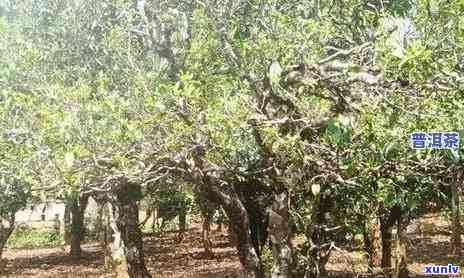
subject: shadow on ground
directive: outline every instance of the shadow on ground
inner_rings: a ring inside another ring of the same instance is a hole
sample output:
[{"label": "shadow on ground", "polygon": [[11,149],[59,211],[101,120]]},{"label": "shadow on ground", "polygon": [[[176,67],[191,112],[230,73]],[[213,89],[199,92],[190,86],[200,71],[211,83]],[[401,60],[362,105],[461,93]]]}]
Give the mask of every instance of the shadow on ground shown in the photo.
[{"label": "shadow on ground", "polygon": [[24,250],[10,250],[5,253],[7,260],[6,267],[0,277],[52,277],[56,278],[86,277],[104,277],[103,264],[103,254],[97,245],[85,245],[82,257],[78,259],[68,256],[64,250],[59,248]]},{"label": "shadow on ground", "polygon": [[[145,234],[144,239],[144,251],[146,255],[147,266],[154,277],[171,278],[233,278],[238,277],[239,264],[235,249],[229,243],[225,235],[217,234],[213,235],[214,249],[214,257],[210,258],[204,254],[201,241],[201,234],[198,228],[187,230],[183,242],[176,242],[176,232],[168,232],[164,234]],[[7,250],[4,255],[7,260],[6,267],[0,273],[0,277],[6,277],[69,278],[112,277],[111,273],[105,273],[103,252],[97,244],[85,244],[83,248],[83,256],[79,259],[69,257],[63,248],[53,248],[29,250]]]},{"label": "shadow on ground", "polygon": [[[169,232],[162,234],[144,234],[146,262],[150,272],[154,277],[165,278],[235,278],[239,277],[240,266],[235,248],[229,242],[227,236],[219,233],[213,233],[214,253],[214,258],[207,257],[203,252],[200,229],[198,225],[187,231],[182,242],[176,242],[177,232]],[[113,276],[104,270],[103,252],[97,244],[88,244],[83,246],[84,252],[81,259],[70,258],[65,251],[60,248],[55,248],[28,250],[7,250],[4,257],[8,259],[6,268],[0,277],[73,278],[108,278]],[[429,264],[444,265],[451,263],[457,265],[464,266],[464,259],[449,255],[449,236],[444,233],[429,233],[424,235],[412,231],[409,235],[410,243],[408,248],[409,268],[412,273],[411,277],[423,277],[421,274],[424,266]],[[350,246],[346,251],[340,250],[334,252],[328,264],[329,276],[334,278],[375,277],[366,273],[367,257],[360,246]],[[438,225],[440,224],[439,215],[426,220]],[[447,228],[446,223],[441,224]]]}]

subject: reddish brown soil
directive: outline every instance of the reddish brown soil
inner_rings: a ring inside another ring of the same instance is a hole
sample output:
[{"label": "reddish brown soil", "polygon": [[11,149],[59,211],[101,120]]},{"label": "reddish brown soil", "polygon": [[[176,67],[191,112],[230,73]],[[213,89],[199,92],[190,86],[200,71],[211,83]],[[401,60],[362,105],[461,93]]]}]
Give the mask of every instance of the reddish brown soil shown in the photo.
[{"label": "reddish brown soil", "polygon": [[[147,263],[149,270],[155,277],[172,278],[189,277],[196,278],[211,277],[230,278],[237,277],[239,265],[235,249],[229,244],[225,235],[214,234],[214,258],[207,258],[203,253],[200,231],[195,227],[187,232],[183,241],[179,243],[175,242],[176,233],[167,233],[162,236],[156,236],[146,235],[145,240],[145,251]],[[100,247],[96,244],[85,244],[83,248],[84,253],[81,259],[70,258],[63,248],[55,248],[28,250],[7,250],[3,255],[7,260],[6,267],[0,277],[13,277],[62,278],[112,277],[112,275],[105,272],[103,254]]]},{"label": "reddish brown soil", "polygon": [[[180,243],[175,242],[176,233],[171,232],[161,236],[146,235],[145,240],[145,251],[148,268],[154,277],[171,278],[234,278],[238,276],[240,266],[235,249],[228,243],[226,235],[214,234],[214,258],[207,258],[203,253],[200,230],[197,226],[187,232],[184,241]],[[64,249],[58,248],[27,250],[6,250],[3,257],[7,259],[6,266],[0,274],[0,277],[28,277],[46,278],[77,277],[81,278],[112,277],[112,275],[105,272],[102,252],[99,246],[95,244],[87,244],[83,246],[84,254],[81,259],[70,258]],[[409,269],[419,277],[425,265],[430,264],[440,264],[444,265],[451,263],[464,267],[464,257],[449,256],[449,245],[448,222],[438,215],[423,218],[420,222],[433,224],[434,230],[421,234],[412,228],[409,234],[410,240],[409,251]],[[366,271],[367,258],[360,245],[354,245],[347,251],[335,251],[329,263],[328,268],[332,277],[365,277]]]}]

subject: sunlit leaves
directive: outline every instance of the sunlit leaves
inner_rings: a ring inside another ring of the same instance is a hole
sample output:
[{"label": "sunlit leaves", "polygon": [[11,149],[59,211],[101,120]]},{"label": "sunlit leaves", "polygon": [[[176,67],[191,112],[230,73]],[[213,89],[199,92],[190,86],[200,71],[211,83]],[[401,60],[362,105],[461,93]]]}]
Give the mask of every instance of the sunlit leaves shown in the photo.
[{"label": "sunlit leaves", "polygon": [[0,221],[6,219],[10,220],[11,215],[15,213],[19,210],[25,207],[28,201],[32,198],[31,189],[31,185],[25,180],[18,177],[13,173],[6,171],[3,167],[0,171]]},{"label": "sunlit leaves", "polygon": [[[189,18],[173,4],[160,17],[164,27],[159,32],[171,32],[173,60],[177,61],[178,71],[171,76],[167,71],[173,62],[162,57],[163,47],[147,47],[147,36],[139,35],[151,29],[138,20],[137,13],[128,1],[63,1],[47,0],[31,11],[25,0],[13,23],[2,23],[0,43],[1,133],[0,146],[1,164],[15,169],[17,177],[27,176],[31,181],[54,184],[60,196],[75,196],[92,178],[121,172],[136,175],[147,157],[153,159],[154,154],[177,153],[194,144],[205,144],[208,160],[230,169],[261,170],[263,155],[248,120],[256,118],[261,122],[258,128],[265,145],[275,154],[273,164],[282,176],[278,179],[294,188],[302,212],[310,213],[312,199],[304,197],[330,193],[350,221],[382,204],[386,207],[400,206],[408,211],[421,206],[431,194],[436,170],[426,163],[434,161],[458,162],[458,153],[412,151],[409,147],[409,133],[420,130],[463,130],[464,106],[461,96],[463,31],[459,10],[462,1],[438,1],[427,10],[425,1],[418,1],[417,7],[406,1],[390,1],[387,5],[373,1],[321,1],[318,8],[305,1],[249,1],[231,15],[228,7],[212,7],[213,3],[198,4]],[[333,73],[343,76],[375,68],[385,78],[379,84],[361,85],[346,84],[343,80],[326,87],[320,76],[313,76],[307,71],[300,87],[285,87],[282,73],[291,66],[300,64],[322,66],[320,61],[338,52],[343,52],[367,42],[369,47],[337,58],[337,63],[348,65],[345,70]],[[381,24],[393,18],[417,33],[411,38],[400,37],[401,55],[396,55],[390,41],[391,31],[383,30]],[[325,115],[330,119],[328,126],[308,141],[296,130],[282,133],[284,120],[295,121],[312,131],[315,121]],[[291,102],[298,113],[290,113],[285,104],[272,105],[257,97],[258,93],[265,94],[273,93]],[[341,116],[331,117],[331,102],[344,100],[350,104]],[[270,79],[272,92],[263,89],[266,77]],[[186,27],[192,28],[187,41]],[[107,162],[98,166],[98,160]]]},{"label": "sunlit leaves", "polygon": [[337,146],[341,146],[344,145],[349,144],[351,137],[352,131],[352,127],[348,118],[344,117],[341,117],[338,121],[335,119],[331,119],[325,132],[325,134],[328,138],[331,143]]}]

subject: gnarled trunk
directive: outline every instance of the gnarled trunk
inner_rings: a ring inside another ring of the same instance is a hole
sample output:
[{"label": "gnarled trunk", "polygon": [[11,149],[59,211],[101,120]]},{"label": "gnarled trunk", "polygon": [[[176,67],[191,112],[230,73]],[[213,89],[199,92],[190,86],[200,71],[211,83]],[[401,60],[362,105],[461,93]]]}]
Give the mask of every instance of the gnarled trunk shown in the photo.
[{"label": "gnarled trunk", "polygon": [[9,238],[14,230],[15,226],[15,213],[12,213],[7,220],[6,218],[4,222],[8,222],[8,226],[5,227],[3,221],[4,221],[1,217],[0,219],[0,261],[2,258],[3,250]]},{"label": "gnarled trunk", "polygon": [[103,241],[104,233],[104,203],[101,202],[97,202],[97,214],[95,227],[95,238],[101,242]]},{"label": "gnarled trunk", "polygon": [[213,201],[221,204],[229,220],[229,227],[235,238],[240,262],[242,266],[241,278],[263,278],[264,274],[262,268],[262,263],[253,245],[250,230],[250,225],[247,211],[233,188],[231,193],[227,195],[221,192],[217,186],[208,184],[203,187],[207,192],[209,197]]},{"label": "gnarled trunk", "polygon": [[380,220],[378,216],[372,215],[367,221],[365,227],[365,232],[364,236],[365,248],[369,256],[369,266],[371,270],[374,270],[380,268],[382,264],[382,236]]},{"label": "gnarled trunk", "polygon": [[269,217],[269,236],[271,241],[274,260],[274,264],[271,275],[272,278],[286,278],[291,277],[292,256],[293,250],[290,239],[289,216],[289,201],[288,191],[284,188],[279,188],[281,189],[274,193],[274,198]]},{"label": "gnarled trunk", "polygon": [[232,224],[229,222],[227,225],[227,236],[230,243],[235,246],[237,245],[237,239],[235,234],[231,226]]},{"label": "gnarled trunk", "polygon": [[382,262],[381,264],[382,268],[386,268],[388,269],[392,267],[392,237],[393,239],[392,232],[392,226],[386,225],[381,225],[382,246]]},{"label": "gnarled trunk", "polygon": [[307,247],[306,254],[307,262],[305,274],[304,278],[320,278],[327,277],[326,265],[330,258],[331,253],[334,247],[334,244],[328,234],[339,229],[336,227],[329,228],[328,225],[329,219],[327,215],[330,211],[332,207],[332,201],[328,195],[321,193],[317,193],[313,203],[311,219],[306,227],[305,235],[307,239]]},{"label": "gnarled trunk", "polygon": [[395,263],[395,267],[393,275],[394,278],[409,278],[409,273],[407,267],[407,236],[406,231],[409,220],[408,216],[400,215],[397,220],[397,226],[398,234],[396,242],[396,249],[397,251]]},{"label": "gnarled trunk", "polygon": [[202,146],[197,146],[193,151],[195,154],[193,160],[194,166],[200,171],[195,171],[189,178],[196,182],[201,186],[200,190],[205,193],[207,199],[222,206],[228,217],[230,227],[237,240],[237,248],[240,262],[242,266],[241,278],[263,278],[264,274],[262,268],[262,263],[254,247],[250,231],[250,226],[248,214],[245,207],[241,201],[234,185],[230,184],[226,188],[222,188],[224,183],[214,175],[206,174],[205,168],[210,166],[208,162],[202,159],[204,155],[204,151]]},{"label": "gnarled trunk", "polygon": [[249,226],[249,222],[246,213],[245,209],[242,204],[235,203],[232,207],[228,209],[228,214],[231,220],[232,230],[234,234],[237,241],[237,248],[239,256],[240,261],[243,267],[243,278],[260,278],[264,277],[262,270],[261,262],[252,243]]},{"label": "gnarled trunk", "polygon": [[117,221],[115,217],[117,214],[117,210],[111,203],[107,203],[105,212],[106,214],[106,222],[104,242],[105,250],[105,268],[114,272],[117,278],[128,278],[129,276],[127,269],[127,264],[126,259],[124,253],[124,244],[121,238],[121,234],[117,226]]},{"label": "gnarled trunk", "polygon": [[73,200],[70,209],[72,217],[71,222],[70,246],[70,255],[74,257],[80,257],[81,255],[81,241],[82,235],[81,237],[82,230],[81,221],[79,220],[80,214],[79,206],[77,200]]},{"label": "gnarled trunk", "polygon": [[392,270],[393,246],[393,240],[392,229],[394,225],[398,223],[398,222],[401,217],[401,209],[398,207],[393,207],[387,211],[387,215],[381,219],[381,225],[382,247],[382,267],[385,272],[390,274]]},{"label": "gnarled trunk", "polygon": [[71,223],[70,255],[74,257],[80,257],[82,252],[81,247],[81,242],[84,238],[84,218],[85,210],[87,206],[88,202],[88,196],[84,196],[80,198],[73,198],[70,208],[71,216],[72,216]]},{"label": "gnarled trunk", "polygon": [[139,210],[137,202],[140,200],[141,194],[141,189],[139,185],[125,181],[119,187],[115,194],[115,208],[114,213],[116,220],[117,231],[115,235],[119,232],[124,246],[124,254],[127,265],[127,272],[130,278],[152,278],[146,267],[144,258],[142,234],[139,228]]},{"label": "gnarled trunk", "polygon": [[218,208],[218,202],[208,198],[208,192],[200,190],[195,190],[195,199],[198,205],[199,205],[199,209],[201,214],[202,222],[202,241],[204,249],[205,255],[208,257],[214,257],[213,249],[213,245],[212,243],[210,234],[211,230],[211,225],[215,213]]},{"label": "gnarled trunk", "polygon": [[205,255],[208,257],[214,257],[213,249],[212,244],[210,237],[210,220],[208,217],[204,216],[203,215],[202,230],[202,239],[205,252]]}]

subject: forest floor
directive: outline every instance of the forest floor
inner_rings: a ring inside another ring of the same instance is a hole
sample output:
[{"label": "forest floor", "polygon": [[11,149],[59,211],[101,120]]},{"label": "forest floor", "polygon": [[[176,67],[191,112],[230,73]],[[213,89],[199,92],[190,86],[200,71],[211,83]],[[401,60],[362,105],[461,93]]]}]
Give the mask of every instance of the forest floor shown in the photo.
[{"label": "forest floor", "polygon": [[[168,232],[161,236],[145,235],[145,251],[148,268],[154,277],[171,278],[233,278],[238,277],[239,265],[238,258],[235,250],[224,234],[214,233],[214,258],[208,258],[203,253],[200,227],[195,225],[187,232],[184,240],[180,244],[175,241],[176,233]],[[30,250],[5,250],[4,255],[6,265],[1,273],[0,277],[9,277],[66,278],[77,277],[82,278],[113,277],[105,271],[103,253],[98,244],[84,244],[83,249],[83,255],[81,259],[70,258],[63,248],[46,248]],[[449,223],[442,217],[438,215],[430,215],[414,223],[409,228],[409,270],[417,275],[412,277],[420,277],[424,266],[428,264],[445,265],[451,263],[464,267],[464,258],[449,256],[449,234],[448,229]],[[334,251],[328,266],[331,277],[365,277],[367,257],[360,246],[356,243],[346,247],[346,251]]]}]

